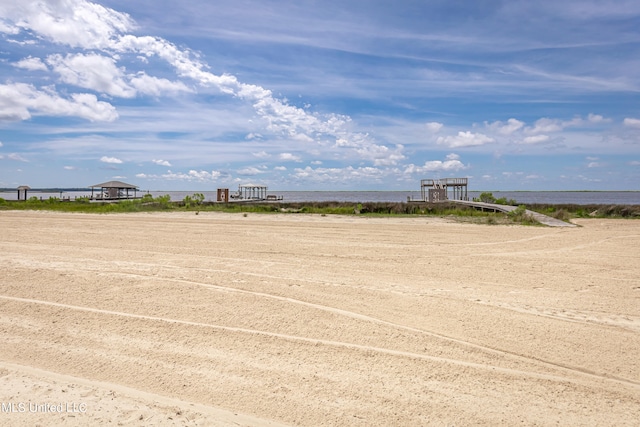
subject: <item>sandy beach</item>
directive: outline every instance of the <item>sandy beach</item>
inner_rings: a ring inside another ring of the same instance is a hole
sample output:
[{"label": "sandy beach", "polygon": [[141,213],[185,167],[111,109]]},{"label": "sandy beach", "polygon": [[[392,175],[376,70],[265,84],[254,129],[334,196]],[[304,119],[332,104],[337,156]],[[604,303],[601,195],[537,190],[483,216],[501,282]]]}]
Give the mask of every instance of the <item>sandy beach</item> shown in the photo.
[{"label": "sandy beach", "polygon": [[575,219],[580,227],[563,228],[461,224],[438,218],[378,218],[284,214],[164,213],[103,215],[2,211],[0,217],[0,426],[170,425],[217,426],[416,426],[420,425],[637,426],[640,415],[640,220]]}]

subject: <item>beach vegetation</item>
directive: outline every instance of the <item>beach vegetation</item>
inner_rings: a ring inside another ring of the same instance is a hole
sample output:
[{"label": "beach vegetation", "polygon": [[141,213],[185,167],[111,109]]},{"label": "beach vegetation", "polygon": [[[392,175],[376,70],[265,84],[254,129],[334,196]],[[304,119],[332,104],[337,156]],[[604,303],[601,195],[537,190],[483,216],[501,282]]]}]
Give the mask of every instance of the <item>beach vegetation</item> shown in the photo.
[{"label": "beach vegetation", "polygon": [[594,204],[588,205],[562,204],[529,204],[527,209],[537,212],[565,221],[575,218],[635,218],[640,219],[640,205],[598,205]]},{"label": "beach vegetation", "polygon": [[[252,202],[248,203],[236,202],[225,203],[207,202],[201,193],[195,193],[178,202],[173,202],[169,195],[153,197],[149,193],[140,198],[123,200],[109,203],[93,201],[86,197],[80,197],[72,201],[53,197],[44,200],[34,196],[25,201],[0,200],[0,210],[51,210],[69,212],[101,213],[105,214],[114,213],[193,210],[199,212],[214,211],[245,214],[250,213],[268,214],[273,213],[334,215],[386,216],[434,216],[450,218],[457,221],[490,224],[521,224],[530,225],[539,224],[525,211],[528,209],[566,221],[575,218],[640,218],[640,205],[536,205],[520,206],[508,214],[503,213],[485,212],[470,207],[447,202],[434,203],[422,202],[369,202],[353,203],[332,201],[312,202]],[[493,194],[483,192],[482,200],[492,200]]]},{"label": "beach vegetation", "polygon": [[519,223],[525,225],[538,225],[539,223],[531,214],[527,213],[527,209],[525,205],[519,205],[517,208],[507,214],[507,216],[513,220],[514,222]]},{"label": "beach vegetation", "polygon": [[185,196],[183,200],[183,202],[184,206],[188,209],[192,207],[192,206],[196,206],[196,207],[201,205],[205,198],[205,196],[201,193],[196,193],[194,194]]}]

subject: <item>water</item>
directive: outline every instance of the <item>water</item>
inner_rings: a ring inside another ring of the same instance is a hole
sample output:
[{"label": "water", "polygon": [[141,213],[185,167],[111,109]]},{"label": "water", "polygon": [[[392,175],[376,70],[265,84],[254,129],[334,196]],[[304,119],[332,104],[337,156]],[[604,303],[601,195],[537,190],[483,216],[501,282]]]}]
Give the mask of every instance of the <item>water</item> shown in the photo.
[{"label": "water", "polygon": [[[529,191],[523,192],[493,191],[494,197],[512,199],[521,204],[573,204],[584,205],[591,204],[614,205],[640,205],[640,191]],[[370,202],[406,202],[408,197],[418,200],[421,196],[420,191],[280,191],[274,190],[267,193],[284,197],[282,202],[314,202],[330,201],[359,203]],[[170,195],[172,201],[181,201],[186,196],[195,193],[202,193],[207,201],[216,201],[217,191],[151,191],[147,193],[155,197],[167,194]],[[66,198],[73,200],[77,197],[91,196],[91,191],[58,191],[48,192],[30,191],[27,197],[37,197],[45,200],[51,197]],[[17,200],[17,191],[0,191],[0,197],[6,200]],[[480,196],[480,192],[468,191],[469,199]],[[138,191],[138,196],[145,195],[148,191]]]}]

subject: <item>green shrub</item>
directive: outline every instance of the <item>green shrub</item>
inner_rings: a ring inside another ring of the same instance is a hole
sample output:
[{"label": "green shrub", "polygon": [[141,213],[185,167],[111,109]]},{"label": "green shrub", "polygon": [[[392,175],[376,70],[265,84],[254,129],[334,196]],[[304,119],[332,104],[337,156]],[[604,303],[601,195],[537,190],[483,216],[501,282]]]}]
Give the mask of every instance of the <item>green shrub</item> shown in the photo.
[{"label": "green shrub", "polygon": [[158,203],[159,207],[163,209],[166,209],[170,207],[170,202],[171,200],[170,195],[166,194],[168,195],[159,196],[154,199],[154,201]]},{"label": "green shrub", "polygon": [[507,214],[508,217],[513,221],[522,224],[528,225],[532,225],[539,224],[533,217],[532,215],[528,213],[525,205],[519,205],[517,208]]},{"label": "green shrub", "polygon": [[183,200],[184,206],[189,209],[192,205],[196,206],[200,206],[204,200],[205,196],[201,193],[196,193],[192,195],[187,195]]},{"label": "green shrub", "polygon": [[496,199],[491,192],[482,192],[478,198],[474,198],[474,201],[477,201],[487,203],[496,203]]}]

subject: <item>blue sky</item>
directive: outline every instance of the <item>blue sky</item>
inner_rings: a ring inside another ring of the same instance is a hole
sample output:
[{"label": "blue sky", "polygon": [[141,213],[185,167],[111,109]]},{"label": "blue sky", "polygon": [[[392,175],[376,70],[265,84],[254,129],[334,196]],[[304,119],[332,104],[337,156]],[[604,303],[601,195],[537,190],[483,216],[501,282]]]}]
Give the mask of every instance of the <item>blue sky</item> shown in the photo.
[{"label": "blue sky", "polygon": [[469,177],[471,190],[640,190],[640,1],[412,1],[343,1],[193,0],[182,2],[155,0],[115,0],[96,2],[76,0],[0,0],[0,187],[84,187],[116,178],[146,190],[213,190],[245,183],[262,183],[274,190],[417,190],[422,178]]}]

